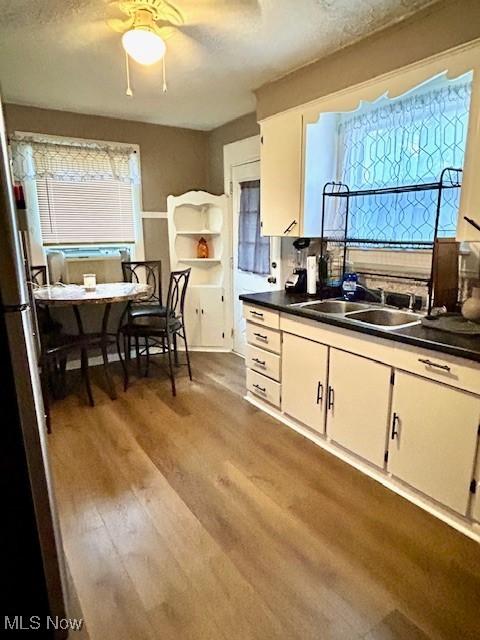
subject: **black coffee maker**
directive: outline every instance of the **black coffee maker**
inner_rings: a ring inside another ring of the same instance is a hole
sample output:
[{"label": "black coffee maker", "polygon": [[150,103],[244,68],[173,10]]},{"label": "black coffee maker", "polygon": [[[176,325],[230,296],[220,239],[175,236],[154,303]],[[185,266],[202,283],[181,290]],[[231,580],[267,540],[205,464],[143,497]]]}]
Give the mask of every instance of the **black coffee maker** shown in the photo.
[{"label": "black coffee maker", "polygon": [[296,251],[295,258],[295,265],[291,273],[285,283],[285,288],[287,292],[306,293],[307,289],[306,251],[310,245],[311,240],[308,238],[298,238],[292,243]]}]

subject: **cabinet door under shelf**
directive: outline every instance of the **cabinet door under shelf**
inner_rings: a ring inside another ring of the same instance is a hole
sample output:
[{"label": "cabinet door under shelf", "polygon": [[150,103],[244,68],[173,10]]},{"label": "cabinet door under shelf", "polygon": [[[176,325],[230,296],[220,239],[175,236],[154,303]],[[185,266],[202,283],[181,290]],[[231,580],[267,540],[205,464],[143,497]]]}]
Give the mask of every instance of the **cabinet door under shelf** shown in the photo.
[{"label": "cabinet door under shelf", "polygon": [[327,434],[331,439],[345,448],[379,467],[383,467],[385,454],[388,429],[391,385],[391,368],[387,366],[368,359],[332,348],[330,352],[327,427]]},{"label": "cabinet door under shelf", "polygon": [[327,380],[328,347],[324,345],[284,332],[282,350],[282,411],[306,425],[322,433],[324,432]]},{"label": "cabinet door under shelf", "polygon": [[476,452],[480,414],[480,397],[405,372],[397,372],[395,378],[392,409],[395,422],[392,427],[389,451],[388,471],[411,486],[463,515],[467,513],[470,497],[470,489]]},{"label": "cabinet door under shelf", "polygon": [[224,304],[223,289],[220,287],[208,287],[202,288],[198,287],[199,301],[199,306],[201,321],[201,338],[202,346],[209,347],[220,347],[224,345]]}]

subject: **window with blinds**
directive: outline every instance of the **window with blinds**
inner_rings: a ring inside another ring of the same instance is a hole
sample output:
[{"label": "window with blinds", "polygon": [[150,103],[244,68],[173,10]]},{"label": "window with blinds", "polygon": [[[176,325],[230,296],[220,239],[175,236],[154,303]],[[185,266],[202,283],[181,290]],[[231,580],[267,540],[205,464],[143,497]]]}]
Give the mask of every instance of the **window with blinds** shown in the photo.
[{"label": "window with blinds", "polygon": [[43,177],[36,180],[42,238],[45,245],[53,245],[122,242],[135,242],[133,185],[129,182],[124,182],[111,178],[80,181]]}]

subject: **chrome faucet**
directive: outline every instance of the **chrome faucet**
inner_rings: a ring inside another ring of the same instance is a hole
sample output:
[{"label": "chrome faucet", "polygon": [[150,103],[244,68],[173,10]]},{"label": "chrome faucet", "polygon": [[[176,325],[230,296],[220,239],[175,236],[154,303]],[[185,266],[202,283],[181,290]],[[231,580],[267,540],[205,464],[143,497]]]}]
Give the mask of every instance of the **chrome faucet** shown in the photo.
[{"label": "chrome faucet", "polygon": [[357,282],[356,287],[359,288],[370,295],[376,299],[376,301],[383,305],[387,304],[386,303],[386,293],[382,287],[377,290],[373,290],[368,288]]}]

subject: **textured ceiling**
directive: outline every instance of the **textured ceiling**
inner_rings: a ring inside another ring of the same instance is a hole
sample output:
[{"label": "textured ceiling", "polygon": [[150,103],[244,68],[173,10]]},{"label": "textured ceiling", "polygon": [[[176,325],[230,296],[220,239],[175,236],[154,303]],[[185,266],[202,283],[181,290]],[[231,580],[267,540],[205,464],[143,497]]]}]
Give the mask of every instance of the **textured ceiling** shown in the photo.
[{"label": "textured ceiling", "polygon": [[174,2],[185,18],[185,26],[167,40],[167,66],[168,94],[161,92],[161,64],[149,68],[131,64],[134,98],[125,96],[124,56],[119,34],[107,27],[106,18],[123,16],[110,3],[103,0],[2,0],[0,6],[0,78],[4,99],[9,102],[203,129],[210,129],[255,109],[253,89],[268,81],[393,22],[429,4],[432,0],[178,0]]}]

